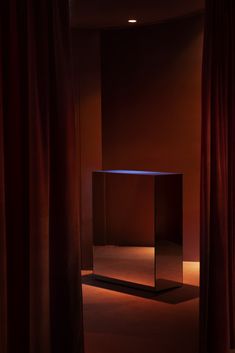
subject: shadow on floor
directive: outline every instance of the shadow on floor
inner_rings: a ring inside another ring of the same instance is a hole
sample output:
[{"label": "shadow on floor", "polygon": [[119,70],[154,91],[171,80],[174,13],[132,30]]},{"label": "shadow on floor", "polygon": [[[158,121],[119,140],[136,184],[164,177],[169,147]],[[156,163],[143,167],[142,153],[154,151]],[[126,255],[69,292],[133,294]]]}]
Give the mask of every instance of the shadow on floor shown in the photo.
[{"label": "shadow on floor", "polygon": [[94,278],[92,274],[82,276],[82,283],[86,285],[92,286],[118,292],[135,296],[147,299],[153,300],[170,304],[177,304],[194,299],[199,297],[199,287],[191,285],[185,284],[178,288],[169,289],[156,293],[152,291],[135,288],[128,287],[124,285],[108,282],[107,282]]}]

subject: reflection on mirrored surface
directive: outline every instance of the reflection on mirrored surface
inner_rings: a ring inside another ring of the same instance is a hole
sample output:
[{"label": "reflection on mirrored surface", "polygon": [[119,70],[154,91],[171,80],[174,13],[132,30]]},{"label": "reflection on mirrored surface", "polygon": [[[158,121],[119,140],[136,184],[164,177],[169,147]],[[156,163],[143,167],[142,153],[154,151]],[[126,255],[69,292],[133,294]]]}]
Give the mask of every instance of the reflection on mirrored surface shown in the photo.
[{"label": "reflection on mirrored surface", "polygon": [[160,241],[160,240],[156,242],[156,286],[160,285],[161,281],[164,280],[173,281],[177,282],[182,283],[183,279],[183,262],[182,245],[177,244],[171,241]]},{"label": "reflection on mirrored surface", "polygon": [[141,247],[119,246],[94,246],[94,273],[99,275],[104,276],[115,279],[130,282],[137,283],[148,286],[155,286],[154,259],[154,247]]},{"label": "reflection on mirrored surface", "polygon": [[93,213],[94,275],[104,280],[119,281],[125,284],[145,287],[160,290],[176,286],[168,281],[182,282],[182,175],[178,174],[146,172],[110,171],[98,171],[93,173]]}]

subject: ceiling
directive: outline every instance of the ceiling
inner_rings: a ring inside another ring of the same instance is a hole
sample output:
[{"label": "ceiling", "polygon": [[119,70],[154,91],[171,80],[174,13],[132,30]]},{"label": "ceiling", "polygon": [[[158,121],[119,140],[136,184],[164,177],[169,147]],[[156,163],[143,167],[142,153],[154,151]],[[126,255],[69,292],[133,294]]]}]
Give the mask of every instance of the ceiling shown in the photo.
[{"label": "ceiling", "polygon": [[134,18],[138,20],[137,24],[141,25],[161,22],[180,17],[188,16],[194,13],[201,12],[204,8],[204,0],[70,0],[71,24],[72,27],[92,28],[104,28],[117,27],[136,26],[136,24],[128,24],[128,18]]}]

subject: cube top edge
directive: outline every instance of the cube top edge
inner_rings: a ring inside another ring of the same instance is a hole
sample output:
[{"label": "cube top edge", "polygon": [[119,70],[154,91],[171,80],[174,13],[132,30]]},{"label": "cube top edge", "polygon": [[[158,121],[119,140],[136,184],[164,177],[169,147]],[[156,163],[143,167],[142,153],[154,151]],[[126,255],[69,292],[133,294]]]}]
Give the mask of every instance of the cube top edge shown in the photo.
[{"label": "cube top edge", "polygon": [[138,175],[150,175],[154,176],[167,175],[182,175],[182,173],[164,172],[150,171],[132,170],[94,170],[93,173],[104,173],[117,174],[121,174]]}]

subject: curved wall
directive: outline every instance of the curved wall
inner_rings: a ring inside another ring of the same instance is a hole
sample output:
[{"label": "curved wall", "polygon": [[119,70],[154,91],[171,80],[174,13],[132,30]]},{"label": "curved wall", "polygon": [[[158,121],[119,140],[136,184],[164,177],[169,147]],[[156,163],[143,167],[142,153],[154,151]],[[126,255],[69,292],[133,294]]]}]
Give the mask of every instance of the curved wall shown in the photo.
[{"label": "curved wall", "polygon": [[103,169],[131,169],[184,172],[184,260],[199,260],[199,195],[200,173],[200,121],[201,112],[200,101],[203,25],[203,16],[199,15],[194,17],[148,27],[129,30],[116,30],[104,31],[101,36],[102,70],[102,103]]}]

